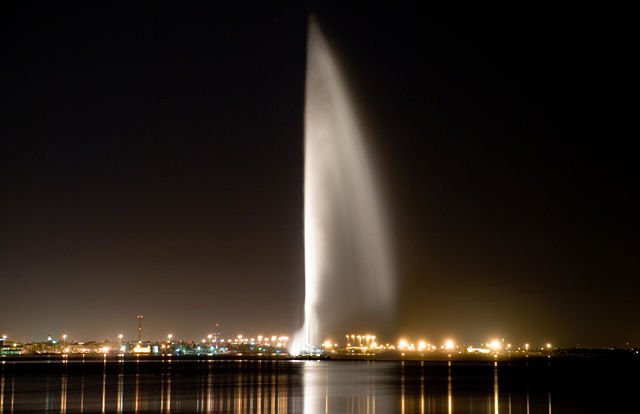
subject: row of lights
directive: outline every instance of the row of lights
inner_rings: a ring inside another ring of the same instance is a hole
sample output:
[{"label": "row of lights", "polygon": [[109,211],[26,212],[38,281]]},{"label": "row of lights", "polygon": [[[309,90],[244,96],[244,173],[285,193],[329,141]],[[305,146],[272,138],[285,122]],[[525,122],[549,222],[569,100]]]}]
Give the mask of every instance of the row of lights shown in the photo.
[{"label": "row of lights", "polygon": [[[409,343],[406,339],[402,339],[398,342],[397,349],[402,351],[406,350],[411,351],[417,350],[418,351],[434,351],[438,350],[438,346],[428,343],[422,340],[418,342],[417,346],[413,343]],[[451,351],[457,348],[455,342],[450,339],[446,339],[440,347],[440,349]]]},{"label": "row of lights", "polygon": [[[377,336],[369,334],[360,335],[358,334],[346,334],[347,347],[362,347],[368,349],[394,349],[394,345],[379,346],[375,341]],[[248,343],[269,344],[269,338],[274,345],[278,341],[279,346],[285,346],[290,337],[274,335],[270,337],[260,335],[256,338],[245,338],[239,334],[236,338],[228,339],[227,343],[239,344],[242,343]],[[404,339],[402,339],[398,342],[397,349],[400,350],[436,351],[438,347],[424,341],[419,341],[417,345],[410,343]],[[469,347],[468,350],[479,350],[500,351],[503,347],[504,339],[503,341],[495,339],[483,344],[488,348],[477,348]],[[455,342],[448,338],[440,347],[440,349],[451,351],[457,348]],[[328,339],[323,342],[322,346],[328,350],[339,345]],[[530,344],[526,343],[523,347],[516,349],[530,351]],[[552,343],[546,343],[543,349],[552,350]],[[212,334],[208,335],[209,342],[217,342],[217,338],[213,338]],[[168,343],[172,343],[173,334],[167,334]],[[67,334],[62,334],[63,345],[66,345]],[[508,342],[504,347],[507,350],[512,350],[512,345]],[[123,339],[123,334],[117,334],[121,344]],[[5,333],[1,338],[3,342],[8,338]],[[201,342],[206,343],[205,338]],[[223,338],[220,342],[226,342]]]},{"label": "row of lights", "polygon": [[[289,340],[289,336],[280,336],[274,335],[270,337],[266,336],[259,335],[257,338],[257,343],[268,342],[270,338],[273,342],[277,341],[286,342]],[[241,342],[256,342],[256,338],[243,338],[243,335],[239,335],[235,338],[226,340],[230,343],[232,342],[236,343]],[[218,337],[214,338],[212,334],[207,335],[209,342],[216,342]],[[169,333],[167,336],[168,342],[172,342],[174,335]],[[66,343],[67,335],[63,333],[62,337],[64,343]],[[119,341],[122,342],[124,335],[122,334],[118,334]],[[2,340],[6,340],[7,335],[2,335]],[[202,341],[203,343],[207,342],[203,337]],[[221,342],[225,342],[225,339],[222,339]]]},{"label": "row of lights", "polygon": [[[485,344],[489,349],[496,351],[503,349],[503,347],[504,340],[500,341],[495,339]],[[527,351],[531,349],[530,343],[525,343],[522,347],[518,347],[517,350],[523,350]],[[552,343],[546,343],[544,347],[540,348],[540,350],[545,350],[543,349],[552,350]],[[504,347],[504,349],[509,350],[513,349],[512,343],[507,343]]]},{"label": "row of lights", "polygon": [[[447,339],[439,347],[422,340],[417,343],[411,343],[405,339],[401,339],[396,346],[387,344],[385,345],[378,345],[375,341],[375,335],[360,335],[350,334],[345,336],[347,343],[347,347],[360,348],[365,350],[370,349],[396,349],[402,351],[435,351],[439,350],[452,351],[460,348],[452,339]],[[496,352],[504,349],[510,352],[513,348],[510,343],[504,345],[504,340],[493,339],[485,344],[486,348],[479,348],[467,347],[468,352],[478,351],[483,352]],[[328,350],[339,346],[328,338],[323,342],[322,347]],[[522,350],[529,351],[531,345],[527,343],[522,347],[517,348],[518,351]],[[552,344],[547,342],[541,350],[552,350]]]}]

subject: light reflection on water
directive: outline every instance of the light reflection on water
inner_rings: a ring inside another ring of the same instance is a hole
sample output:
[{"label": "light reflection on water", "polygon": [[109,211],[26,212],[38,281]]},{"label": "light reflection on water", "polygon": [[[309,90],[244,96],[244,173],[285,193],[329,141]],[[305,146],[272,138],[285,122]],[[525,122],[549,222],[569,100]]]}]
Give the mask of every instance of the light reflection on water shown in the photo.
[{"label": "light reflection on water", "polygon": [[[534,367],[504,363],[454,363],[334,361],[283,361],[155,360],[129,360],[69,361],[65,360],[40,363],[4,362],[0,376],[0,413],[40,412],[51,413],[152,413],[250,413],[267,414],[300,413],[316,414],[343,413],[383,414],[392,413],[485,413],[489,414],[552,413],[551,380],[552,371],[548,362]],[[573,407],[571,400],[564,399],[560,407]],[[597,412],[597,404],[588,406],[586,411]],[[566,369],[561,375],[571,375],[571,369]]]}]

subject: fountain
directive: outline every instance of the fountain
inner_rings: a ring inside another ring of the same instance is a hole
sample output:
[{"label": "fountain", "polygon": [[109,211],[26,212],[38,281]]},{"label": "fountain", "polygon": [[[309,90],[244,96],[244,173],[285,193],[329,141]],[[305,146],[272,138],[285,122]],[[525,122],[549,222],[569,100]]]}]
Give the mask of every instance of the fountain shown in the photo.
[{"label": "fountain", "polygon": [[292,353],[314,352],[326,335],[346,333],[343,329],[367,323],[368,329],[389,319],[393,309],[394,289],[387,233],[378,192],[353,105],[333,54],[317,23],[311,18],[308,31],[305,114],[304,224],[305,262],[305,290],[304,325],[295,338]]}]

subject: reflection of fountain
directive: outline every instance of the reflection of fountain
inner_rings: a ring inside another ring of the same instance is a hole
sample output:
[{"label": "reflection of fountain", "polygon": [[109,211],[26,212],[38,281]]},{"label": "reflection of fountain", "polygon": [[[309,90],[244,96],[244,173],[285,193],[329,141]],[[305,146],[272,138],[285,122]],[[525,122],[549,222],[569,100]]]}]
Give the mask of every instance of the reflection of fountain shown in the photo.
[{"label": "reflection of fountain", "polygon": [[[397,396],[390,392],[386,386],[378,387],[381,378],[376,376],[376,366],[368,363],[358,363],[350,365],[333,365],[329,362],[323,361],[305,361],[303,367],[303,413],[309,414],[345,413],[347,412],[368,414],[397,412]],[[400,404],[404,404],[403,397]]]},{"label": "reflection of fountain", "polygon": [[391,263],[381,208],[369,161],[362,140],[362,132],[356,121],[356,115],[334,57],[316,23],[312,20],[309,26],[306,83],[305,122],[304,232],[305,252],[305,315],[303,328],[296,336],[292,351],[299,352],[317,347],[328,332],[328,327],[339,328],[341,324],[352,324],[356,321],[379,322],[390,315],[394,293],[391,275]]}]

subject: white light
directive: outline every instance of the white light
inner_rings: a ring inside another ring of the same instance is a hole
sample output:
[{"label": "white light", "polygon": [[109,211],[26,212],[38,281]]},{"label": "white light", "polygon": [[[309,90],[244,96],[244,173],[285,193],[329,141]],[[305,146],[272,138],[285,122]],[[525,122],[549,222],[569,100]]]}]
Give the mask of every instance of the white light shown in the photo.
[{"label": "white light", "polygon": [[[308,35],[308,48],[307,83],[305,105],[305,121],[304,210],[305,283],[304,324],[293,340],[293,353],[302,352],[307,346],[316,346],[322,342],[319,334],[322,326],[331,322],[326,316],[321,314],[321,295],[333,293],[327,287],[333,286],[330,279],[341,273],[337,264],[342,262],[334,253],[344,254],[332,242],[343,238],[335,235],[352,235],[354,248],[350,258],[356,266],[368,265],[366,274],[353,274],[347,283],[339,286],[352,285],[366,309],[373,305],[384,314],[393,306],[394,281],[392,274],[383,212],[377,191],[377,183],[372,175],[363,138],[363,132],[358,124],[356,112],[337,64],[327,43],[317,25],[310,21]],[[343,221],[345,228],[335,228],[336,218],[352,218]]]}]

